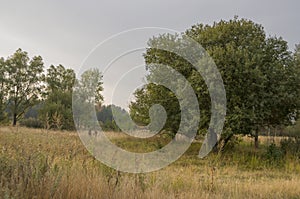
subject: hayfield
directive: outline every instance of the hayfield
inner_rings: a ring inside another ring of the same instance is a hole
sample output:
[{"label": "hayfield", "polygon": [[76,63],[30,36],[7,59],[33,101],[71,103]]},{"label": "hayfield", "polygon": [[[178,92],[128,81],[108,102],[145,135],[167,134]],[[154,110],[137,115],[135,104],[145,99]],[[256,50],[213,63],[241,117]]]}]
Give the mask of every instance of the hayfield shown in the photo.
[{"label": "hayfield", "polygon": [[[266,154],[268,138],[263,138],[259,149],[255,151],[251,140],[245,139],[237,146],[221,155],[211,154],[202,160],[197,157],[201,144],[197,142],[193,143],[187,152],[178,160],[164,169],[155,172],[143,174],[131,174],[118,172],[104,165],[91,156],[82,144],[76,132],[50,131],[38,129],[32,129],[17,127],[0,127],[0,198],[7,198],[141,198],[300,198],[300,161],[298,157],[288,156],[276,161],[267,158]],[[168,142],[168,138],[152,138],[148,140],[136,140],[114,132],[106,133],[113,142],[119,146],[131,151],[150,151],[156,149]]]}]

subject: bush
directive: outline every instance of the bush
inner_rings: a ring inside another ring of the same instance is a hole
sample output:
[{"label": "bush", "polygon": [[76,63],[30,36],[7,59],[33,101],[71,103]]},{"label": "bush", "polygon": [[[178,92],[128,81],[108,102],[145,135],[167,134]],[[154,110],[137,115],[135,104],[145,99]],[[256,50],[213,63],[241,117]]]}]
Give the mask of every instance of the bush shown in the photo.
[{"label": "bush", "polygon": [[114,131],[118,132],[122,130],[117,126],[118,125],[114,122],[116,121],[107,121],[103,123],[101,122],[100,121],[100,125],[102,129],[102,130],[107,131]]},{"label": "bush", "polygon": [[2,113],[0,117],[0,125],[8,125],[10,123],[9,118],[5,112],[4,114]]},{"label": "bush", "polygon": [[284,154],[281,148],[276,146],[273,142],[272,144],[268,146],[266,154],[266,157],[269,162],[269,163],[273,163],[273,162],[277,163],[281,160],[283,159],[284,155]]},{"label": "bush", "polygon": [[291,138],[281,140],[280,144],[281,146],[281,150],[282,150],[284,154],[290,154],[294,156],[298,156],[300,159],[300,137],[295,137],[293,138],[289,137]]},{"label": "bush", "polygon": [[31,118],[24,119],[20,121],[20,125],[23,126],[30,128],[43,128],[43,125],[42,121],[38,120],[40,119],[33,118],[29,117]]}]

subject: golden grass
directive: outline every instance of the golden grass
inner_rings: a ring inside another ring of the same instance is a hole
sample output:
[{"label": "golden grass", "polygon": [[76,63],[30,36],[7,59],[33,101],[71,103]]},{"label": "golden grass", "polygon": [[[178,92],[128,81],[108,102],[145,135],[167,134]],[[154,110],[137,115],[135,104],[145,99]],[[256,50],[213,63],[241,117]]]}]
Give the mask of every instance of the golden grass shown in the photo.
[{"label": "golden grass", "polygon": [[[84,147],[75,132],[49,131],[38,129],[4,127],[0,129],[0,198],[103,198],[202,198],[300,198],[300,167],[299,162],[290,160],[279,167],[262,166],[259,159],[251,157],[245,157],[250,154],[238,148],[236,153],[219,158],[213,154],[202,160],[197,158],[197,153],[201,145],[197,143],[193,144],[187,153],[173,164],[161,170],[145,174],[131,174],[118,172],[103,165],[93,158]],[[132,148],[129,138],[123,135],[119,137],[117,133],[109,132],[109,138],[124,141],[124,147]]]},{"label": "golden grass", "polygon": [[[286,139],[289,137],[279,136],[259,136],[259,143],[263,145],[268,145],[266,144],[274,143],[278,145],[282,139]],[[254,139],[250,137],[246,136],[243,136],[242,139],[247,142],[248,142],[252,145],[254,145]]]}]

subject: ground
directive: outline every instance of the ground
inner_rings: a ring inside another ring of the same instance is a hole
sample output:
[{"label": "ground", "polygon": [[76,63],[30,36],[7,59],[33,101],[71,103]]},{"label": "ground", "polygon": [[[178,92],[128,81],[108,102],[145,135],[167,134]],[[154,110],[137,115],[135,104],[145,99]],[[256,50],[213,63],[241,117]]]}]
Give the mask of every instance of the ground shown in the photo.
[{"label": "ground", "polygon": [[[155,172],[143,174],[131,174],[119,172],[105,166],[98,161],[85,149],[76,133],[72,132],[51,131],[39,129],[32,129],[17,127],[0,127],[0,198],[7,198],[128,198],[252,198],[300,198],[300,160],[291,156],[276,161],[266,158],[266,146],[270,139],[260,138],[262,141],[259,150],[254,149],[252,140],[246,138],[237,146],[220,155],[211,154],[204,159],[199,159],[197,155],[202,143],[193,143],[187,152],[178,160],[167,167]],[[155,150],[168,142],[168,138],[153,138],[146,141],[139,140],[138,144],[135,140],[126,136],[111,132],[107,134],[114,143],[128,150],[140,152]]]}]

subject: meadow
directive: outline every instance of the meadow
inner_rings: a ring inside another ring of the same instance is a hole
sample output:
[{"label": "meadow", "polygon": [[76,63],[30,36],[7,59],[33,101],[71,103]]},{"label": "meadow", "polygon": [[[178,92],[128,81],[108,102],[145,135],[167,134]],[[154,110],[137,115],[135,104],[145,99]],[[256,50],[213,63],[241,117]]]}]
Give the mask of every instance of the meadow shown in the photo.
[{"label": "meadow", "polygon": [[[0,127],[0,198],[64,198],[92,198],[183,198],[300,198],[300,162],[299,157],[287,156],[278,159],[268,156],[268,144],[271,140],[261,137],[260,149],[254,149],[252,140],[245,138],[234,148],[226,151],[220,155],[212,153],[203,160],[196,157],[201,146],[201,142],[194,142],[186,153],[179,159],[167,167],[156,172],[141,174],[132,174],[115,171],[96,160],[86,149],[82,144],[76,132],[43,130],[18,127]],[[168,142],[168,138],[152,138],[146,141],[141,140],[137,141],[119,133],[110,132],[106,133],[114,143],[130,151],[149,151],[157,149]]]}]

